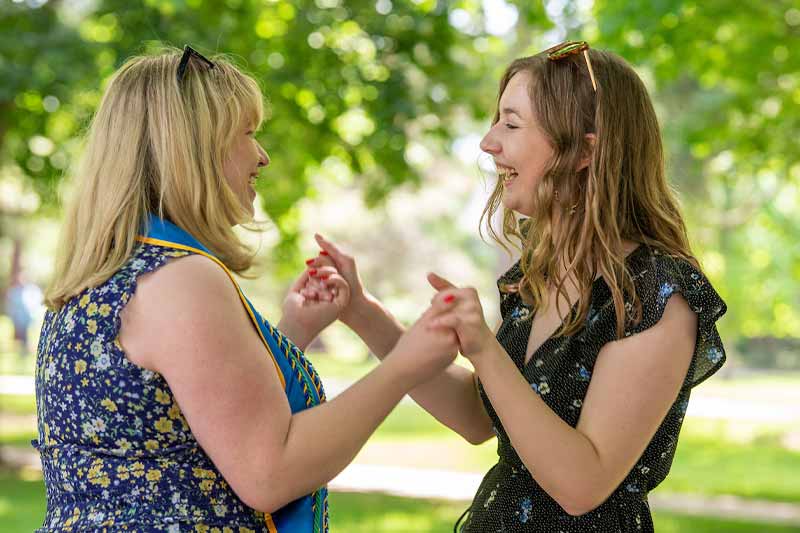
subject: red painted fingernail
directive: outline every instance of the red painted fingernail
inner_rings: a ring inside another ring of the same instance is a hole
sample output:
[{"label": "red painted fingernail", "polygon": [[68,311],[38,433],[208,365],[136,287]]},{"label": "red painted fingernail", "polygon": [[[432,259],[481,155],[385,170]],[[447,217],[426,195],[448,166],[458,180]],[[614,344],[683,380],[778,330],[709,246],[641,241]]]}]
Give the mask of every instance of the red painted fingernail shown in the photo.
[{"label": "red painted fingernail", "polygon": [[327,280],[330,276],[330,274],[325,274],[327,275],[323,275],[319,276],[321,280]]},{"label": "red painted fingernail", "polygon": [[306,265],[310,265],[314,263],[315,259],[311,258],[313,259],[307,259],[305,262]]},{"label": "red painted fingernail", "polygon": [[330,254],[325,250],[321,250],[320,253],[320,255],[327,256]]},{"label": "red painted fingernail", "polygon": [[446,303],[450,303],[454,301],[455,300],[455,296],[451,294],[446,296],[445,296],[443,300]]},{"label": "red painted fingernail", "polygon": [[309,275],[314,276],[317,274],[317,269],[313,268],[311,269],[309,269]]}]

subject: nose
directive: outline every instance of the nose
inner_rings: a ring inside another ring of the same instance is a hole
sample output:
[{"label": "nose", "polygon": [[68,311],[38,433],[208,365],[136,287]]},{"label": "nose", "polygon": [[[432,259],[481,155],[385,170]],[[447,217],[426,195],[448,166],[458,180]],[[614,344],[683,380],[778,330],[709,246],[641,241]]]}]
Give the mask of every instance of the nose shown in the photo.
[{"label": "nose", "polygon": [[501,151],[501,146],[493,134],[494,130],[494,125],[484,136],[480,143],[480,148],[481,150],[494,156],[498,155]]},{"label": "nose", "polygon": [[259,143],[258,148],[259,156],[259,160],[258,167],[265,167],[270,164],[270,159],[267,153]]}]

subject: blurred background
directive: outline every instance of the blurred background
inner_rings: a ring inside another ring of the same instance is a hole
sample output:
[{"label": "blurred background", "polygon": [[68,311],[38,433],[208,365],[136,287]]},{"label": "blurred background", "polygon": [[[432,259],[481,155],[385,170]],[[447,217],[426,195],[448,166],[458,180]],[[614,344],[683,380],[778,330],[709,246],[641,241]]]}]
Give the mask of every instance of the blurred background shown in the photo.
[{"label": "blurred background", "polygon": [[[730,308],[719,326],[730,360],[721,372],[695,390],[671,474],[651,496],[657,531],[800,531],[800,149],[800,0],[661,0],[641,3],[624,0],[224,0],[0,0],[0,401],[0,531],[30,531],[41,524],[45,506],[40,464],[29,443],[36,435],[33,383],[34,353],[43,311],[39,301],[51,274],[63,199],[71,187],[69,168],[80,152],[81,139],[111,73],[130,55],[188,43],[206,55],[224,51],[259,80],[269,101],[270,115],[258,136],[273,160],[258,182],[260,233],[242,232],[259,250],[258,278],[243,284],[264,315],[276,321],[287,286],[316,252],[312,235],[320,231],[356,256],[367,286],[406,322],[414,320],[433,295],[423,276],[430,270],[479,289],[490,323],[499,320],[495,279],[514,259],[478,235],[478,218],[494,181],[477,145],[492,116],[499,76],[512,58],[528,55],[566,39],[582,39],[629,59],[648,85],[659,113],[668,154],[668,174],[681,199],[694,248],[707,274]],[[494,441],[470,447],[406,400],[386,421],[350,467],[330,485],[332,531],[395,532],[450,531],[494,458]],[[332,396],[377,364],[347,328],[333,325],[308,350]]]}]

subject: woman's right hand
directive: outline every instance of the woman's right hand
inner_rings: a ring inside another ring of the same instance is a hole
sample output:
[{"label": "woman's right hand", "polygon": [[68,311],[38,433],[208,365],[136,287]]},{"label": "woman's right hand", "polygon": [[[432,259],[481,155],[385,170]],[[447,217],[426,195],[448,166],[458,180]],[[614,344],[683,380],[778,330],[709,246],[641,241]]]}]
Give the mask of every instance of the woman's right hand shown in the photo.
[{"label": "woman's right hand", "polygon": [[429,380],[441,372],[453,362],[458,352],[458,339],[456,334],[451,328],[432,327],[432,322],[435,316],[432,310],[428,309],[400,338],[386,360],[399,365],[400,371],[409,382],[411,388]]},{"label": "woman's right hand", "polygon": [[366,306],[372,297],[366,291],[360,278],[354,258],[340,250],[337,246],[320,235],[315,233],[315,238],[321,250],[318,256],[307,261],[308,268],[315,268],[319,269],[328,266],[333,267],[347,283],[350,289],[350,297],[348,305],[342,310],[339,319],[346,324],[352,323],[359,310]]}]

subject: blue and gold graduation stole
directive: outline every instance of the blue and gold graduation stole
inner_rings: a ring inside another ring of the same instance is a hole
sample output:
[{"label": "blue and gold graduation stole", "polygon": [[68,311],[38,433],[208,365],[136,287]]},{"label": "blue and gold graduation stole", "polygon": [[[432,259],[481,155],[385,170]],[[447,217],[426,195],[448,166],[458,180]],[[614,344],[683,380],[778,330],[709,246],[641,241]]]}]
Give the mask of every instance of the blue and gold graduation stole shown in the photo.
[{"label": "blue and gold graduation stole", "polygon": [[[262,317],[245,295],[228,268],[209,250],[189,233],[170,222],[149,214],[144,234],[137,237],[140,242],[187,251],[208,257],[223,269],[233,283],[246,310],[275,366],[279,378],[284,388],[292,413],[298,412],[326,401],[322,383],[313,367],[301,351],[289,339]],[[328,531],[328,512],[327,489],[323,487],[309,495],[303,496],[271,514],[264,513],[265,522],[270,533],[324,533]]]}]

